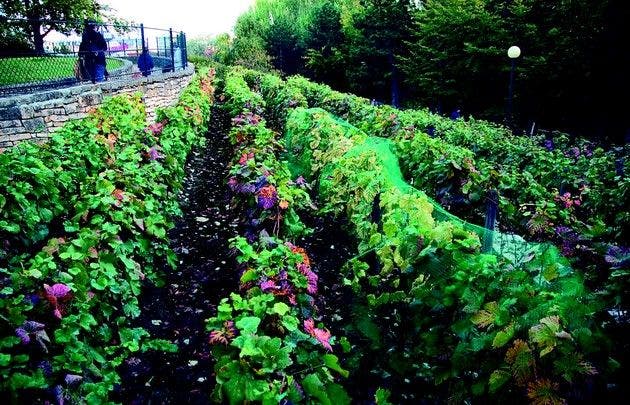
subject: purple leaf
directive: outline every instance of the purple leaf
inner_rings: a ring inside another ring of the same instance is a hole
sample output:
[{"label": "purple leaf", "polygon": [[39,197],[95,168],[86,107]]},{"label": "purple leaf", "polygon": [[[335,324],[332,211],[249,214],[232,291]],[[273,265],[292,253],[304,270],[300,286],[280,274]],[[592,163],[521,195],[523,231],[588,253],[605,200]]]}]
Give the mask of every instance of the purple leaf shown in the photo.
[{"label": "purple leaf", "polygon": [[30,338],[29,334],[25,329],[21,328],[17,328],[15,331],[16,334],[20,339],[22,343],[23,344],[27,344],[30,342]]},{"label": "purple leaf", "polygon": [[23,325],[22,327],[27,331],[30,333],[36,332],[44,329],[45,325],[44,324],[33,321],[26,321]]},{"label": "purple leaf", "polygon": [[295,184],[299,186],[302,186],[306,184],[306,182],[303,176],[300,175],[295,181]]},{"label": "purple leaf", "polygon": [[69,287],[64,284],[59,283],[52,285],[52,287],[44,283],[44,287],[47,293],[48,294],[57,298],[62,298],[66,296],[71,290]]},{"label": "purple leaf", "polygon": [[152,160],[162,159],[164,156],[160,153],[159,152],[155,146],[149,149],[148,155],[151,161]]},{"label": "purple leaf", "polygon": [[69,385],[77,384],[83,380],[83,377],[78,375],[71,374],[67,374],[64,379],[66,384]]},{"label": "purple leaf", "polygon": [[273,290],[277,288],[277,286],[273,280],[269,280],[261,283],[260,286],[263,291],[264,292],[268,292],[269,290]]}]

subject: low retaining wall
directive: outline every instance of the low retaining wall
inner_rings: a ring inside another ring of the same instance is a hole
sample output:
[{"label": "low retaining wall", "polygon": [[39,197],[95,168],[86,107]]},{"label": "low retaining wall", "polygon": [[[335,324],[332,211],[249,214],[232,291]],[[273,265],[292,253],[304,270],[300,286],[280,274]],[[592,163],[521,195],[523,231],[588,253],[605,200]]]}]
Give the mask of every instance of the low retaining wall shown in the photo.
[{"label": "low retaining wall", "polygon": [[73,87],[25,95],[0,98],[0,149],[11,147],[24,140],[44,141],[59,127],[63,126],[67,121],[85,117],[89,111],[102,103],[104,97],[140,92],[143,96],[149,121],[154,121],[156,108],[169,106],[176,103],[182,90],[188,85],[194,72],[194,66],[190,63],[186,69],[175,72],[153,74],[149,77],[127,78],[103,83],[80,85]]}]

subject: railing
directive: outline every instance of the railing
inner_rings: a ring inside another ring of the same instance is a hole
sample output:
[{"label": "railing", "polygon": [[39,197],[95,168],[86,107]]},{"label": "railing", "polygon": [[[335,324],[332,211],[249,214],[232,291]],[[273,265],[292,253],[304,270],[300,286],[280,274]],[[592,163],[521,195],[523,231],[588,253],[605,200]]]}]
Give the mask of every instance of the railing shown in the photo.
[{"label": "railing", "polygon": [[[88,25],[92,25],[94,30],[102,35],[107,47],[101,51],[105,58],[105,73],[101,75],[93,69],[97,53],[85,48],[85,31],[78,29],[68,34],[64,34],[53,30],[45,36],[38,46],[34,45],[33,36],[29,31],[32,26],[31,21],[20,19],[3,19],[0,36],[0,97],[100,81],[123,80],[133,80],[145,76],[156,75],[187,68],[186,33],[165,29],[146,27],[142,24],[136,25],[89,24],[81,22],[72,25],[89,30]],[[152,62],[152,69],[144,64],[142,72],[138,66],[139,57],[143,54],[143,48],[147,51]],[[53,23],[69,23],[53,21],[38,21],[39,25],[44,27]]]}]

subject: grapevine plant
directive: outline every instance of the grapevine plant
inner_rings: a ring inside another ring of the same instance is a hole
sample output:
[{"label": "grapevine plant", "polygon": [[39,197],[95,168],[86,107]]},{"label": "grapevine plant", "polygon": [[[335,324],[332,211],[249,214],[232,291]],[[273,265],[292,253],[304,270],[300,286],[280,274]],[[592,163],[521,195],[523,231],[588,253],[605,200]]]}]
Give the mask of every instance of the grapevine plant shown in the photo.
[{"label": "grapevine plant", "polygon": [[303,178],[292,178],[286,163],[277,158],[283,147],[276,133],[266,127],[266,122],[259,115],[265,107],[261,97],[250,90],[240,75],[228,74],[225,80],[225,108],[233,117],[230,139],[235,148],[235,157],[231,165],[228,186],[232,192],[235,206],[245,213],[243,235],[232,239],[232,246],[238,253],[237,259],[240,264],[240,292],[235,292],[221,301],[216,315],[208,320],[209,339],[213,346],[213,354],[217,361],[215,368],[217,385],[211,397],[217,402],[240,403],[254,401],[270,404],[303,402],[308,403],[340,404],[349,403],[350,399],[337,380],[349,376],[333,352],[335,339],[323,324],[315,306],[315,298],[318,293],[318,275],[313,271],[307,252],[287,240],[308,232],[297,212],[312,206],[307,190],[308,185]]},{"label": "grapevine plant", "polygon": [[172,218],[180,213],[176,196],[182,184],[186,156],[193,146],[200,143],[208,122],[213,93],[213,71],[199,73],[183,92],[176,106],[158,111],[156,123],[147,126],[144,105],[139,95],[114,97],[92,112],[85,119],[68,123],[53,135],[49,142],[39,145],[26,142],[0,155],[0,233],[3,243],[0,252],[0,390],[15,400],[42,398],[60,403],[81,398],[90,403],[106,403],[114,387],[121,382],[116,368],[133,352],[156,349],[172,351],[177,349],[171,342],[151,338],[145,329],[132,326],[132,320],[140,315],[138,300],[144,282],[161,283],[157,265],[164,261],[175,266],[175,256],[168,246],[167,231],[172,225]]},{"label": "grapevine plant", "polygon": [[[406,379],[443,388],[442,395],[464,399],[473,396],[494,396],[498,399],[526,393],[533,402],[560,401],[594,375],[607,370],[610,364],[602,351],[589,362],[586,356],[604,348],[606,343],[592,314],[601,308],[586,290],[580,278],[552,248],[542,246],[529,250],[528,259],[516,262],[509,257],[481,254],[479,239],[456,223],[437,221],[432,217],[433,207],[423,194],[401,184],[400,175],[391,169],[387,160],[396,158],[381,145],[357,131],[349,131],[323,111],[307,111],[298,109],[289,116],[287,132],[291,134],[292,147],[313,154],[305,173],[320,180],[319,195],[335,213],[344,213],[351,221],[360,245],[359,254],[375,253],[379,266],[372,266],[358,259],[346,266],[346,281],[363,301],[371,326],[358,325],[372,341],[372,348],[393,354],[380,364],[384,373],[395,373]],[[376,196],[382,216],[379,224],[372,221]],[[391,320],[385,326],[377,322],[384,316]]]}]

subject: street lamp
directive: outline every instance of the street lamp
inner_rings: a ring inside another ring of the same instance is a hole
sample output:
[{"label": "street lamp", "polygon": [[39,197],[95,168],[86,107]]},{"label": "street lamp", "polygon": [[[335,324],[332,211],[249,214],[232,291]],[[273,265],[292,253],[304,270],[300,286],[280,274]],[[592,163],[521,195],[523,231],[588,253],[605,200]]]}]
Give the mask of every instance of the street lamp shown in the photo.
[{"label": "street lamp", "polygon": [[522,50],[517,46],[512,46],[508,49],[507,54],[511,61],[511,66],[509,83],[509,87],[508,100],[506,112],[506,120],[508,125],[512,126],[513,100],[513,92],[516,60],[520,55]]}]

